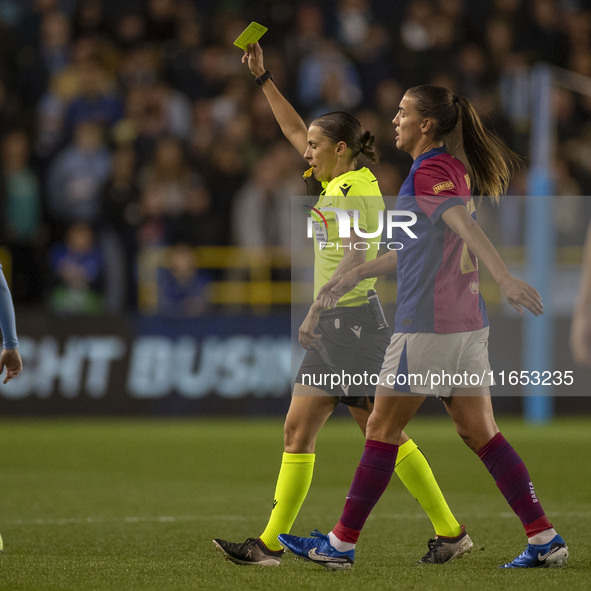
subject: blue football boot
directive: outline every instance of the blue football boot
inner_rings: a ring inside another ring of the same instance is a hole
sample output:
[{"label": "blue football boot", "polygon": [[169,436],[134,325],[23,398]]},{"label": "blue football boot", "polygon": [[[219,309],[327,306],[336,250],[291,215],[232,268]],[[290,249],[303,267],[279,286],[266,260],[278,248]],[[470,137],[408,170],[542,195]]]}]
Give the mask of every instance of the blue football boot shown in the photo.
[{"label": "blue football boot", "polygon": [[561,536],[557,535],[551,541],[546,544],[537,545],[529,544],[523,553],[516,557],[513,561],[503,565],[498,568],[526,568],[549,567],[559,567],[567,564],[568,554],[568,548],[565,542]]},{"label": "blue football boot", "polygon": [[331,570],[350,569],[354,561],[355,550],[351,550],[346,552],[341,552],[337,550],[330,544],[329,537],[316,530],[311,533],[312,538],[300,537],[287,534],[282,534],[278,536],[279,541],[288,549],[296,555],[321,565]]}]

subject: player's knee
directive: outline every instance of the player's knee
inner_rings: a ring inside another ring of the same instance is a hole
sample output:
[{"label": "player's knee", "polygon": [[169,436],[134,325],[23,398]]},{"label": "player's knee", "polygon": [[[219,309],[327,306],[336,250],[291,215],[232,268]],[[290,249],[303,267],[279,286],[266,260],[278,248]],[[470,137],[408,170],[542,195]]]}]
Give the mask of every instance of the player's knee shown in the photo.
[{"label": "player's knee", "polygon": [[464,442],[472,451],[476,452],[484,446],[495,434],[492,428],[477,427],[470,425],[456,425],[458,435],[461,437]]},{"label": "player's knee", "polygon": [[286,422],[284,429],[284,450],[288,453],[314,453],[315,445],[315,436],[313,436],[305,426]]},{"label": "player's knee", "polygon": [[459,427],[457,429],[458,434],[467,446],[474,451],[476,451],[480,448],[476,446],[474,434],[469,431]]},{"label": "player's knee", "polygon": [[397,444],[399,442],[402,431],[397,425],[393,425],[391,421],[374,410],[368,420],[366,431],[366,439],[371,440]]}]

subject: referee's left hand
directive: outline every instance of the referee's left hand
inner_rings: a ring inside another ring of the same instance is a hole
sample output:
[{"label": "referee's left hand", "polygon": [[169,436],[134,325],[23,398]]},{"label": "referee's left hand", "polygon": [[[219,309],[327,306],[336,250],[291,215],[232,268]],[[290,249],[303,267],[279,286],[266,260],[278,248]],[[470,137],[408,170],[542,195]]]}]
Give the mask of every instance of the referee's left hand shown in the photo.
[{"label": "referee's left hand", "polygon": [[258,42],[254,44],[248,44],[247,49],[242,57],[242,63],[247,63],[251,72],[255,77],[259,77],[265,72],[265,68],[263,58],[263,50]]}]

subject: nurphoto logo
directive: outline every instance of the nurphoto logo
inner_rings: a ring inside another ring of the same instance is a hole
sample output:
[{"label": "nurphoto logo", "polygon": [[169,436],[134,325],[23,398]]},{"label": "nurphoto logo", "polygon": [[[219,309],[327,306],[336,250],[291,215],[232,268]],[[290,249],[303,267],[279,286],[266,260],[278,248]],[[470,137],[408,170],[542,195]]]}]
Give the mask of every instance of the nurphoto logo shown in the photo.
[{"label": "nurphoto logo", "polygon": [[[323,207],[318,209],[307,206],[306,210],[310,213],[307,226],[307,237],[316,239],[321,250],[329,248],[346,248],[341,243],[328,241],[328,227],[327,218],[332,213],[338,228],[338,238],[351,239],[351,229],[355,235],[364,241],[354,243],[353,248],[357,250],[367,250],[376,244],[379,250],[383,246],[389,250],[401,250],[403,246],[402,242],[393,241],[395,229],[400,228],[410,239],[419,239],[411,228],[417,221],[416,213],[405,210],[387,210],[379,212],[376,231],[366,232],[360,225],[360,215],[358,210],[349,210],[333,207]],[[378,238],[379,236],[385,239],[380,241],[367,242],[368,239]],[[350,244],[347,248],[351,248]]]}]

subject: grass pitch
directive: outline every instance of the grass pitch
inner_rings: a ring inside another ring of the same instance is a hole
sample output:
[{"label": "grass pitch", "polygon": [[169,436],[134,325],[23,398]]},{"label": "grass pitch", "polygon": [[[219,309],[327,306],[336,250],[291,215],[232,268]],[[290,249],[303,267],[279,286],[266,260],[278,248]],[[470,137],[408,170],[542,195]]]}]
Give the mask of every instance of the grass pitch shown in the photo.
[{"label": "grass pitch", "polygon": [[[472,554],[446,566],[420,566],[413,563],[425,553],[432,531],[427,518],[395,477],[373,513],[360,540],[354,568],[347,572],[331,572],[287,554],[280,568],[240,567],[224,560],[210,541],[216,536],[238,542],[261,533],[269,513],[282,450],[282,420],[195,419],[179,420],[4,420],[0,422],[0,528],[6,549],[0,557],[0,590],[90,590],[318,590],[447,590],[456,588],[481,591],[506,589],[587,590],[591,584],[591,472],[591,419],[560,419],[547,426],[528,426],[517,420],[498,418],[501,430],[523,457],[531,473],[540,501],[571,550],[567,568],[499,571],[496,567],[519,554],[526,541],[518,519],[512,514],[481,462],[462,444],[448,419],[415,419],[408,430],[428,458],[452,508],[475,542]],[[363,446],[363,438],[351,419],[332,419],[319,436],[315,474],[310,493],[292,531],[303,536],[316,527],[326,532],[336,523]]]}]

